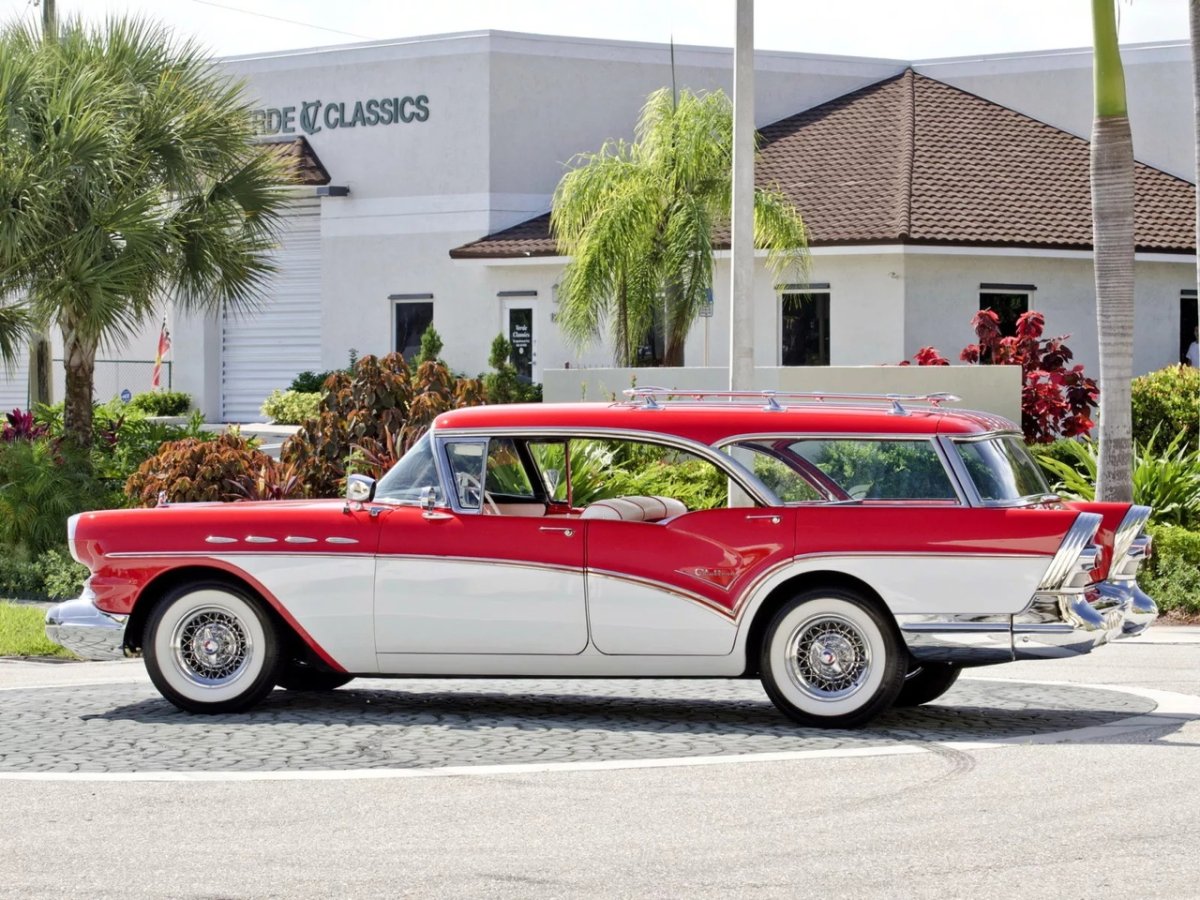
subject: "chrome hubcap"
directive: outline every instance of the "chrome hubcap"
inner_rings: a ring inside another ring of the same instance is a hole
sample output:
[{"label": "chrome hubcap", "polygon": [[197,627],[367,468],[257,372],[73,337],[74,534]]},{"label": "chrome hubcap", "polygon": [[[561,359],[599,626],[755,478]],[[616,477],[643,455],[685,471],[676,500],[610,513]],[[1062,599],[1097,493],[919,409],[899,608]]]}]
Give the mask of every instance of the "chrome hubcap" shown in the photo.
[{"label": "chrome hubcap", "polygon": [[188,613],[176,627],[171,641],[178,669],[192,682],[208,687],[218,687],[236,680],[246,668],[250,656],[251,644],[249,634],[240,620],[226,609],[207,607]]},{"label": "chrome hubcap", "polygon": [[863,686],[870,672],[871,655],[867,636],[853,621],[840,616],[824,614],[802,622],[792,633],[788,641],[786,657],[790,679],[796,687],[811,697],[825,702],[849,697]]}]

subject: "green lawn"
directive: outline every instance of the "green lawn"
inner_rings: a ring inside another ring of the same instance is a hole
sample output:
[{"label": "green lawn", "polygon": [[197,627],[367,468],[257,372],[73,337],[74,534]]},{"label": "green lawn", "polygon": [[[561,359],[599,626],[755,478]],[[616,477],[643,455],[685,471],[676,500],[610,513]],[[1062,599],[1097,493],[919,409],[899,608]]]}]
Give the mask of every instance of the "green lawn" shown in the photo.
[{"label": "green lawn", "polygon": [[0,657],[17,656],[75,658],[71,652],[49,641],[46,637],[44,628],[45,612],[42,608],[0,601]]}]

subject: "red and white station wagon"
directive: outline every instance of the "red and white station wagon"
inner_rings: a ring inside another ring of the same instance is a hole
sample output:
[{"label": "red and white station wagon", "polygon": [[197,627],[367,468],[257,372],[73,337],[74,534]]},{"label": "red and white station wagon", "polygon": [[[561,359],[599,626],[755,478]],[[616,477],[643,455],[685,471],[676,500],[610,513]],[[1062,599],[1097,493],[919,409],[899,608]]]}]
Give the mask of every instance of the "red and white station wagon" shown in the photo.
[{"label": "red and white station wagon", "polygon": [[1075,655],[1146,629],[1157,610],[1133,579],[1149,548],[1144,506],[1064,503],[1051,493],[1013,423],[987,414],[945,409],[945,394],[918,397],[752,393],[688,394],[638,388],[624,402],[473,407],[449,412],[379,481],[351,475],[344,500],[178,505],[85,513],[69,521],[70,552],[91,571],[83,597],[55,607],[46,619],[49,637],[90,659],[142,654],[154,684],[171,703],[193,712],[228,712],[252,707],[275,687],[327,691],[360,676],[759,677],[775,705],[800,724],[845,727],[863,724],[888,707],[921,704],[944,694],[964,667]]}]

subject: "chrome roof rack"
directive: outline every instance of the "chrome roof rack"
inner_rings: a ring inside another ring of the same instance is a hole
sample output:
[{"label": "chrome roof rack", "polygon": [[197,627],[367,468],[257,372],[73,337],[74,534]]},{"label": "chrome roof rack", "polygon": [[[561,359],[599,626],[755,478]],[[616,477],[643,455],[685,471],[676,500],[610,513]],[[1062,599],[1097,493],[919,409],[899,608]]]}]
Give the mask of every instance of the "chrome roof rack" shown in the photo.
[{"label": "chrome roof rack", "polygon": [[936,392],[924,394],[812,392],[783,392],[771,390],[753,391],[711,391],[645,386],[623,390],[627,403],[647,409],[660,409],[665,404],[735,404],[762,403],[765,411],[782,411],[791,405],[808,404],[846,406],[890,405],[893,415],[909,415],[904,403],[922,403],[938,409],[943,403],[957,402],[962,398],[947,392]]}]

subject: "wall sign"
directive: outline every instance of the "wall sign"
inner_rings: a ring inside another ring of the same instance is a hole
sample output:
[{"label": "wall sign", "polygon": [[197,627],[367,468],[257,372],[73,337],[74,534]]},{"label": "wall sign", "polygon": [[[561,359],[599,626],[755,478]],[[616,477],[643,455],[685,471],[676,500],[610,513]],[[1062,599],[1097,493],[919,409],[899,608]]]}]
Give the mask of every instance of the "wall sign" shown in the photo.
[{"label": "wall sign", "polygon": [[297,106],[276,107],[256,109],[251,114],[253,127],[256,133],[264,135],[294,134],[298,131],[310,135],[326,130],[393,125],[427,121],[429,117],[429,98],[422,94],[417,96],[391,97],[349,101],[326,101],[320,100],[304,101]]}]

